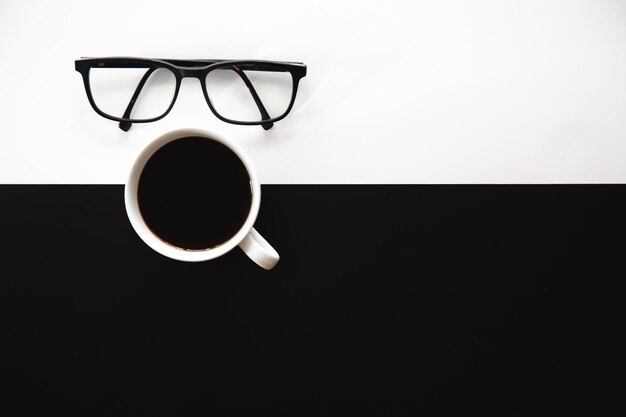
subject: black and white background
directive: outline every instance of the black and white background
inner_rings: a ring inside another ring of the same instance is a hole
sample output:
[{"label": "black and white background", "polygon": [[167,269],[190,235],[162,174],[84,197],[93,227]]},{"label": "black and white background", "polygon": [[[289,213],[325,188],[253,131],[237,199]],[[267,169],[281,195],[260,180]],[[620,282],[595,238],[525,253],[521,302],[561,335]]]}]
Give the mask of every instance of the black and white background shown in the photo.
[{"label": "black and white background", "polygon": [[[625,275],[626,180],[626,82],[626,6],[620,1],[326,2],[304,5],[272,0],[261,3],[58,2],[0,1],[0,341],[0,415],[237,415],[300,416],[491,414],[495,415],[616,414],[621,410],[621,281]],[[256,227],[281,253],[281,261],[273,271],[262,271],[237,249],[215,261],[192,265],[163,258],[141,242],[125,217],[122,185],[133,159],[148,142],[169,129],[188,126],[206,128],[238,141],[253,159],[262,182],[262,205]],[[231,57],[300,60],[310,65],[292,114],[270,130],[228,125],[213,117],[194,82],[184,83],[175,109],[165,120],[123,132],[89,108],[73,59],[88,56],[128,55],[181,58]]]}]

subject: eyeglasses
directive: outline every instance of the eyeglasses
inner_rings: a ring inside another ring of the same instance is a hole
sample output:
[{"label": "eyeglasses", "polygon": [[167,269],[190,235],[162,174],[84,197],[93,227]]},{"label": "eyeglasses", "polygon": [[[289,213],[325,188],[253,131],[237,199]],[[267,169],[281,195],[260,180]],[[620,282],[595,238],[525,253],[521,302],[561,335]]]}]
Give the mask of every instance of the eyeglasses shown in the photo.
[{"label": "eyeglasses", "polygon": [[153,122],[166,116],[174,106],[183,77],[199,78],[205,99],[214,115],[225,122],[241,125],[260,125],[267,131],[274,123],[286,117],[294,103],[300,79],[306,76],[306,65],[301,63],[245,60],[190,60],[127,58],[85,58],[75,61],[75,68],[82,76],[90,104],[98,114],[108,119],[120,122],[118,127],[127,132],[134,123]]}]

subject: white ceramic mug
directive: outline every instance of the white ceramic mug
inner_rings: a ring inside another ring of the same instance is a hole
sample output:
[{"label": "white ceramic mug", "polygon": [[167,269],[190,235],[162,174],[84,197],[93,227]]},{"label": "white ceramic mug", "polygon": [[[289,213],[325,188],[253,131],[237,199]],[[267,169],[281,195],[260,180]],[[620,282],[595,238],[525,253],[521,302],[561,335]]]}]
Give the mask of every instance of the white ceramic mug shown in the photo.
[{"label": "white ceramic mug", "polygon": [[[249,158],[238,144],[214,133],[198,129],[188,128],[175,130],[162,135],[146,146],[134,162],[125,186],[125,202],[127,214],[134,229],[141,239],[150,247],[160,254],[176,260],[194,262],[210,260],[223,255],[238,246],[257,264],[266,269],[272,269],[279,260],[279,255],[274,249],[253,227],[259,211],[261,194],[260,186],[254,169]],[[251,205],[246,219],[243,225],[236,234],[226,241],[215,247],[202,250],[187,250],[167,244],[154,234],[145,223],[140,211],[138,201],[138,183],[144,167],[152,155],[165,144],[184,137],[199,137],[219,142],[234,152],[242,162],[250,179],[251,193]]]}]

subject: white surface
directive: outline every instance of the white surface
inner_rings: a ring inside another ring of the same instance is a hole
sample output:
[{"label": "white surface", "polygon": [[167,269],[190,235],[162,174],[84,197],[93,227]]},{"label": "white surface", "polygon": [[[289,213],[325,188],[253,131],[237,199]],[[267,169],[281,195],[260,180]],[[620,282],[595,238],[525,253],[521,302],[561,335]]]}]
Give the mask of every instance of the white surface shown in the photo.
[{"label": "white surface", "polygon": [[[118,1],[0,1],[0,183],[123,183],[135,157],[148,142],[172,128],[194,126],[214,131],[238,141],[252,157],[262,183],[409,183],[626,182],[626,0],[546,0],[320,1]],[[302,61],[309,65],[292,113],[267,133],[259,127],[233,126],[217,120],[208,109],[196,80],[185,79],[176,106],[164,120],[150,124],[136,125],[126,134],[116,124],[97,115],[88,104],[80,75],[74,71],[74,59],[84,56],[117,56],[121,55],[172,58],[249,58]]]}]

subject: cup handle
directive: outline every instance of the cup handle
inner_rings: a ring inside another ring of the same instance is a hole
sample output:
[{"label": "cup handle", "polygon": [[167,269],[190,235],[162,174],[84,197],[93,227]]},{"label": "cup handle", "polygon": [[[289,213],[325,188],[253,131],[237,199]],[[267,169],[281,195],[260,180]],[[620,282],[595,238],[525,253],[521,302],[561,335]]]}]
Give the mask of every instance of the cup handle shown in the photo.
[{"label": "cup handle", "polygon": [[278,263],[280,256],[272,246],[252,227],[249,232],[239,245],[239,246],[250,259],[263,268],[267,270],[271,269]]}]

